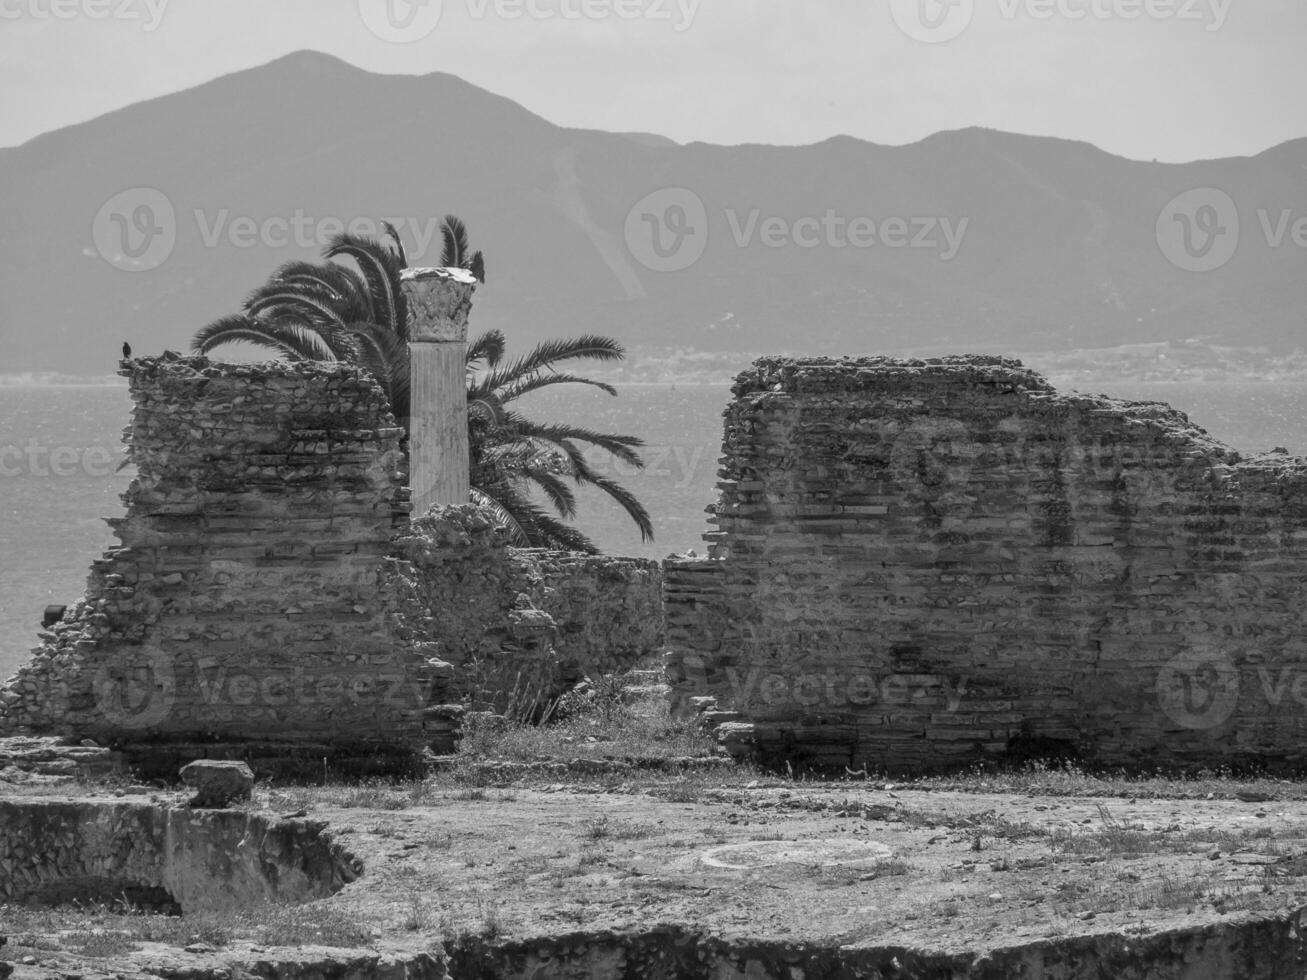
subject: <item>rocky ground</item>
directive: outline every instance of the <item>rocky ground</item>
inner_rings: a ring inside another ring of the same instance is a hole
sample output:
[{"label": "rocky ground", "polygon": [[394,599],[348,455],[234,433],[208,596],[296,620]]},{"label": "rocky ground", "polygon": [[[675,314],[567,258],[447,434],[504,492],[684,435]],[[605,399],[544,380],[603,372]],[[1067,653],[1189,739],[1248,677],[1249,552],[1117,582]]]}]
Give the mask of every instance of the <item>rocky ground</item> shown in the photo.
[{"label": "rocky ground", "polygon": [[[1208,931],[1208,941],[1238,949],[1241,944],[1212,930],[1307,906],[1307,804],[1079,799],[890,790],[871,786],[721,785],[697,778],[648,786],[548,785],[532,788],[435,788],[404,809],[310,802],[309,815],[327,821],[333,837],[364,862],[364,876],[318,906],[367,929],[366,940],[350,957],[404,960],[420,953],[492,948],[528,950],[545,961],[583,947],[612,945],[614,935],[707,937],[745,951],[760,943],[807,950],[905,950],[951,962],[1090,937],[1109,944]],[[21,980],[92,973],[218,974],[238,963],[313,958],[303,949],[276,955],[256,942],[234,939],[220,947],[191,939],[182,926],[173,944],[133,941],[131,922],[91,926],[124,936],[108,958],[80,954],[68,935],[83,932],[75,916],[20,917],[9,908],[0,913],[9,942],[1,952]],[[161,806],[184,806],[182,794],[155,794]]]},{"label": "rocky ground", "polygon": [[[692,978],[945,977],[1297,978],[1307,976],[1298,924],[1307,902],[1307,801],[1299,784],[1200,792],[1210,784],[1192,784],[1168,798],[1155,782],[1083,796],[976,779],[963,789],[862,779],[818,784],[671,760],[649,769],[604,759],[603,742],[568,739],[578,761],[467,760],[416,784],[257,787],[249,807],[281,818],[325,821],[330,836],[360,860],[364,873],[330,898],[296,907],[168,917],[103,906],[79,910],[0,907],[0,977],[11,969],[15,980],[101,976],[228,980],[243,976],[311,978],[630,977]],[[189,791],[70,779],[56,774],[9,771],[5,799],[140,799],[164,807],[186,806]]]}]

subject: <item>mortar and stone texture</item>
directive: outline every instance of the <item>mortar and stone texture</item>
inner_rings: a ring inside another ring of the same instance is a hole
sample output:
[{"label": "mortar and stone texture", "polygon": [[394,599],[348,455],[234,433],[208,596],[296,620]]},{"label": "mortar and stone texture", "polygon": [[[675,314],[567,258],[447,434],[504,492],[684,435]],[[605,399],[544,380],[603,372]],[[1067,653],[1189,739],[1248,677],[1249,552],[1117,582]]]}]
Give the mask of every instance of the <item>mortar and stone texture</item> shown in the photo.
[{"label": "mortar and stone texture", "polygon": [[[451,508],[474,527],[451,532],[415,547],[401,429],[392,418],[382,391],[364,370],[349,365],[316,363],[236,365],[169,353],[124,364],[135,409],[125,439],[138,473],[124,496],[126,516],[108,521],[120,543],[94,562],[85,595],[42,638],[32,660],[0,689],[0,735],[58,735],[135,748],[132,760],[168,777],[190,758],[230,755],[247,757],[261,773],[320,769],[325,755],[342,768],[402,769],[431,741],[448,750],[457,713],[440,707],[463,697],[495,701],[504,678],[533,677],[555,683],[590,671],[616,669],[657,651],[661,636],[660,568],[649,561],[509,550],[497,531],[468,505]],[[476,671],[483,668],[491,692],[483,698]]]},{"label": "mortar and stone texture", "polygon": [[1307,712],[1293,685],[1307,667],[1307,462],[1278,453],[1245,458],[1166,406],[1059,392],[1014,359],[961,355],[925,360],[763,358],[738,377],[725,421],[720,493],[709,559],[665,562],[669,678],[677,711],[703,710],[732,753],[814,767],[922,770],[1039,753],[1063,754],[1102,764],[1154,767],[1244,764],[1300,769],[1307,760]]},{"label": "mortar and stone texture", "polygon": [[453,667],[451,696],[488,711],[532,703],[542,706],[581,679],[620,672],[661,651],[663,632],[660,565],[650,560],[508,547],[508,532],[471,504],[438,509],[412,521],[396,538],[397,555],[402,557],[414,604],[429,612],[424,636]]},{"label": "mortar and stone texture", "polygon": [[79,735],[99,739],[217,739],[243,743],[264,733],[288,740],[366,744],[421,742],[424,700],[409,689],[391,696],[379,675],[421,682],[426,663],[420,651],[396,643],[377,595],[394,525],[406,518],[408,495],[401,478],[398,428],[376,383],[360,368],[323,363],[233,365],[169,354],[126,365],[134,408],[126,440],[137,474],[124,497],[127,516],[108,521],[121,544],[93,564],[86,593],[42,639],[42,645],[0,696],[0,730]]},{"label": "mortar and stone texture", "polygon": [[196,810],[137,802],[34,798],[0,800],[0,903],[58,905],[75,900],[84,903],[128,899],[140,906],[181,914],[241,910],[264,902],[301,903],[329,897],[360,876],[363,864],[332,840],[321,821],[278,818],[245,810]]}]

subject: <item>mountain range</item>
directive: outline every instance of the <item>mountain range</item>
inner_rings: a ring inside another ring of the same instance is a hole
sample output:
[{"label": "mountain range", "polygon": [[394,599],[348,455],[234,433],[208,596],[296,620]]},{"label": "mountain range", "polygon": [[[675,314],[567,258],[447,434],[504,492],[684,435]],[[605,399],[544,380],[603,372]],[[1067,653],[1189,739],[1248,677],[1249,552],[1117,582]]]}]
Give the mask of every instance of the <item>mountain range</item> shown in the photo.
[{"label": "mountain range", "polygon": [[607,333],[635,346],[712,351],[864,353],[899,350],[1063,350],[1183,339],[1288,352],[1300,346],[1307,315],[1307,138],[1256,155],[1178,165],[1122,159],[1085,143],[976,129],[940,133],[907,146],[883,146],[842,135],[811,146],[679,144],[657,135],[562,128],[512,102],[444,73],[410,76],[371,74],[325,54],[301,52],[0,150],[0,332],[5,352],[0,372],[111,373],[124,338],[139,352],[186,348],[196,327],[229,312],[282,261],[316,258],[326,237],[346,224],[398,218],[414,265],[439,262],[438,219],[456,213],[486,257],[487,279],[474,301],[473,329],[502,328],[515,346],[582,332]]}]

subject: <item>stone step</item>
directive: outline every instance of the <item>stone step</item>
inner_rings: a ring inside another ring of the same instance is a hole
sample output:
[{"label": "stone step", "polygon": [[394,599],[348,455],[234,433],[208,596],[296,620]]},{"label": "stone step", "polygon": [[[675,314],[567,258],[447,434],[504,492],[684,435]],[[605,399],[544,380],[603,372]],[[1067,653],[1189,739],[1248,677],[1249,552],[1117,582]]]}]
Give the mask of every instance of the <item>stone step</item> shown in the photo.
[{"label": "stone step", "polygon": [[629,686],[623,689],[620,696],[623,703],[630,703],[647,700],[664,699],[670,695],[670,688],[664,684],[656,684],[652,685],[645,685]]}]

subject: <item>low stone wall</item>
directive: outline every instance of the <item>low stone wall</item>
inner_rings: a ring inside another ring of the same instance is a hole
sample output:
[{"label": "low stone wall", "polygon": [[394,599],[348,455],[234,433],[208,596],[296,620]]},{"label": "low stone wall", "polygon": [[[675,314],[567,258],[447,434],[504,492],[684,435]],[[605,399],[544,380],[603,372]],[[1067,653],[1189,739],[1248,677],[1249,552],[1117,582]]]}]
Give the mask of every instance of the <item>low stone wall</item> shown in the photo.
[{"label": "low stone wall", "polygon": [[1307,462],[1279,454],[1245,459],[1164,405],[1059,393],[1017,361],[963,356],[923,361],[762,359],[738,378],[725,420],[724,457],[710,559],[665,563],[669,668],[677,709],[688,712],[714,698],[721,738],[738,752],[822,767],[925,769],[1027,754],[1062,753],[1101,763],[1138,766],[1254,763],[1299,768],[1307,763],[1307,629]]},{"label": "low stone wall", "polygon": [[110,742],[254,743],[262,739],[367,750],[420,745],[432,678],[427,648],[397,638],[397,608],[386,585],[393,527],[407,519],[408,493],[403,481],[399,429],[371,375],[351,366],[314,364],[233,365],[171,354],[131,361],[123,373],[129,378],[135,414],[126,438],[138,474],[124,497],[128,514],[108,522],[121,543],[94,563],[85,596],[48,632],[30,662],[0,692],[0,733],[67,734]]},{"label": "low stone wall", "polygon": [[515,558],[532,566],[543,584],[541,607],[558,625],[553,645],[564,661],[577,665],[589,674],[612,674],[628,669],[652,655],[662,652],[665,636],[661,590],[662,576],[661,564],[654,560],[530,549],[515,551]]},{"label": "low stone wall", "polygon": [[125,895],[142,903],[185,913],[239,910],[265,902],[300,903],[328,897],[362,874],[362,864],[323,833],[324,823],[306,820],[282,820],[242,810],[200,811],[127,802],[19,799],[0,802],[0,903],[60,905],[68,902],[121,901]]},{"label": "low stone wall", "polygon": [[457,698],[471,701],[478,708],[497,711],[510,709],[530,715],[581,678],[622,671],[662,650],[661,571],[656,561],[510,548],[507,533],[474,505],[436,509],[413,522],[397,539],[397,554],[416,574],[407,575],[414,602],[428,613],[424,634],[441,658],[454,666],[452,689]]}]

